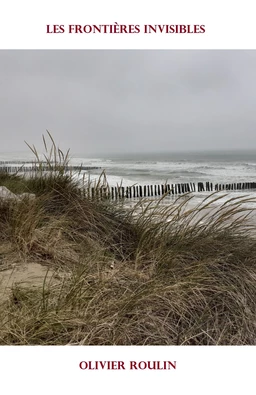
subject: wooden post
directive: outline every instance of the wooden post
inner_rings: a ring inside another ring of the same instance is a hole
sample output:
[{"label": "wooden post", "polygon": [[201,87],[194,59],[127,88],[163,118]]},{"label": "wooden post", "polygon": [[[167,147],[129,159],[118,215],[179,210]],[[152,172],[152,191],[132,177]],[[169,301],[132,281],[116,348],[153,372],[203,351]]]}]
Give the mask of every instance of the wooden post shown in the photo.
[{"label": "wooden post", "polygon": [[199,182],[198,185],[198,192],[205,191],[204,184],[201,182]]}]

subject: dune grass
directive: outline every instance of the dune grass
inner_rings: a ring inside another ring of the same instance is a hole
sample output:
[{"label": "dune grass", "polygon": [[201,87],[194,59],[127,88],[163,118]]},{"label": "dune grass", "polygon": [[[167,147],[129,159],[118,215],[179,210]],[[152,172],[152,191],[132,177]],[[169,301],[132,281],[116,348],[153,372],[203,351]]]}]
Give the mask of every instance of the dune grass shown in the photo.
[{"label": "dune grass", "polygon": [[[58,345],[71,344],[90,345],[255,345],[256,313],[256,240],[254,236],[255,226],[247,223],[248,211],[243,208],[249,198],[230,199],[226,204],[213,205],[221,198],[214,193],[200,204],[191,208],[192,196],[188,194],[167,206],[155,201],[142,200],[129,210],[120,202],[95,199],[89,199],[81,193],[81,186],[73,175],[52,167],[47,177],[41,171],[31,179],[15,175],[0,175],[0,185],[7,185],[14,193],[29,192],[37,195],[33,199],[26,197],[18,201],[4,200],[0,201],[0,246],[11,245],[3,254],[5,260],[24,262],[30,261],[42,264],[61,274],[57,282],[51,274],[42,279],[42,287],[15,285],[0,306],[0,344],[5,345]],[[57,157],[58,149],[53,143],[51,150],[59,167],[63,157],[66,164],[68,156]]]}]

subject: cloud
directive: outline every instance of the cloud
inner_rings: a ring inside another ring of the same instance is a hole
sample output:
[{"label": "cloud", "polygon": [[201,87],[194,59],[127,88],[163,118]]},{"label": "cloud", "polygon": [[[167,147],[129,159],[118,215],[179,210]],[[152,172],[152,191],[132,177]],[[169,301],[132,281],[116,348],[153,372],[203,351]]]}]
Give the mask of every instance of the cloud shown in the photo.
[{"label": "cloud", "polygon": [[26,149],[24,141],[41,146],[41,136],[48,128],[63,149],[70,148],[72,153],[86,154],[120,152],[141,152],[150,151],[256,148],[255,127],[256,119],[254,105],[255,101],[256,81],[254,77],[256,66],[256,51],[218,51],[148,50],[142,51],[134,50],[24,51],[0,51],[0,103],[1,113],[0,122],[2,138],[1,151],[17,151]]}]

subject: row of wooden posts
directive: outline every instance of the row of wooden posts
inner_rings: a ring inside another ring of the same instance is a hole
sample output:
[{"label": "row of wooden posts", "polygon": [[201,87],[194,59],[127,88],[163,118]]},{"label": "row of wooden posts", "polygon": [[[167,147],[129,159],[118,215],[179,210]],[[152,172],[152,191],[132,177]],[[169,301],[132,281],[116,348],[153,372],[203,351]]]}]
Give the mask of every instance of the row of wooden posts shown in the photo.
[{"label": "row of wooden posts", "polygon": [[[19,173],[17,172],[24,173],[32,173],[32,174],[39,171],[47,171],[51,170],[49,166],[50,165],[39,165],[41,166],[35,165],[26,166],[20,165],[22,166],[0,166],[0,171],[8,173]],[[63,171],[74,171],[93,170],[100,169],[100,167],[84,166],[65,166]],[[54,169],[54,165],[52,165],[53,167]],[[61,165],[60,168],[62,168]]]},{"label": "row of wooden posts", "polygon": [[144,185],[136,185],[129,187],[124,187],[120,186],[114,187],[104,186],[95,188],[91,187],[85,192],[88,193],[90,197],[110,198],[114,199],[121,198],[135,198],[148,197],[168,195],[177,195],[192,192],[216,191],[231,190],[241,190],[256,189],[256,182],[235,183],[229,184],[215,184],[208,182],[204,183],[199,181],[197,184],[193,183],[172,184]]},{"label": "row of wooden posts", "polygon": [[[256,182],[244,182],[225,184],[207,182],[203,183],[204,182],[190,183],[170,184],[146,185],[135,185],[128,187],[119,186],[113,187],[107,186],[95,187],[97,188],[91,187],[84,189],[84,193],[89,197],[110,198],[114,199],[121,198],[136,198],[169,195],[178,195],[191,192],[217,191],[244,190],[249,190],[256,189]],[[16,173],[22,170],[22,172],[32,172],[38,171],[39,168],[34,165],[29,166],[24,166],[20,167],[14,166],[0,166],[0,170],[9,173]],[[65,171],[90,170],[99,169],[99,167],[71,166],[66,166]],[[49,170],[49,166],[40,166],[40,170],[45,171]]]},{"label": "row of wooden posts", "polygon": [[[0,164],[1,166],[5,166],[19,164],[23,165],[28,164],[36,165],[36,161],[34,160],[14,160],[16,161],[9,160],[11,161],[5,160],[0,160]],[[46,164],[50,162],[51,163],[55,163],[52,161],[47,161],[43,160],[39,163]]]}]

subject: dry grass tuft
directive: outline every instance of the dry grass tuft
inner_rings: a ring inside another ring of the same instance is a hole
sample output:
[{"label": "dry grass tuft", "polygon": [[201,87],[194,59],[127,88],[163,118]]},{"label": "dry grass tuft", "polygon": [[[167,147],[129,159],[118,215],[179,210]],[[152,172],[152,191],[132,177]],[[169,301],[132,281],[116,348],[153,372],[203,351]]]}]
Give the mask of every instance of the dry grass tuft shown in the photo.
[{"label": "dry grass tuft", "polygon": [[17,178],[16,193],[24,190],[37,194],[34,199],[0,201],[0,256],[5,262],[14,258],[38,262],[62,273],[57,282],[49,274],[43,279],[41,287],[26,287],[16,284],[12,289],[9,298],[0,305],[0,344],[25,344],[138,345],[254,345],[256,324],[256,250],[255,225],[248,225],[249,214],[245,207],[250,198],[236,198],[216,206],[220,197],[214,193],[196,207],[190,208],[192,196],[188,195],[167,206],[155,201],[141,201],[132,209],[127,209],[110,201],[95,200],[84,197],[76,180],[71,174],[56,170],[58,164],[57,158],[67,161],[67,156],[59,152],[53,141],[51,153],[56,160],[55,166],[47,176],[40,172],[35,178],[26,179],[5,175],[0,181],[10,186]]}]

